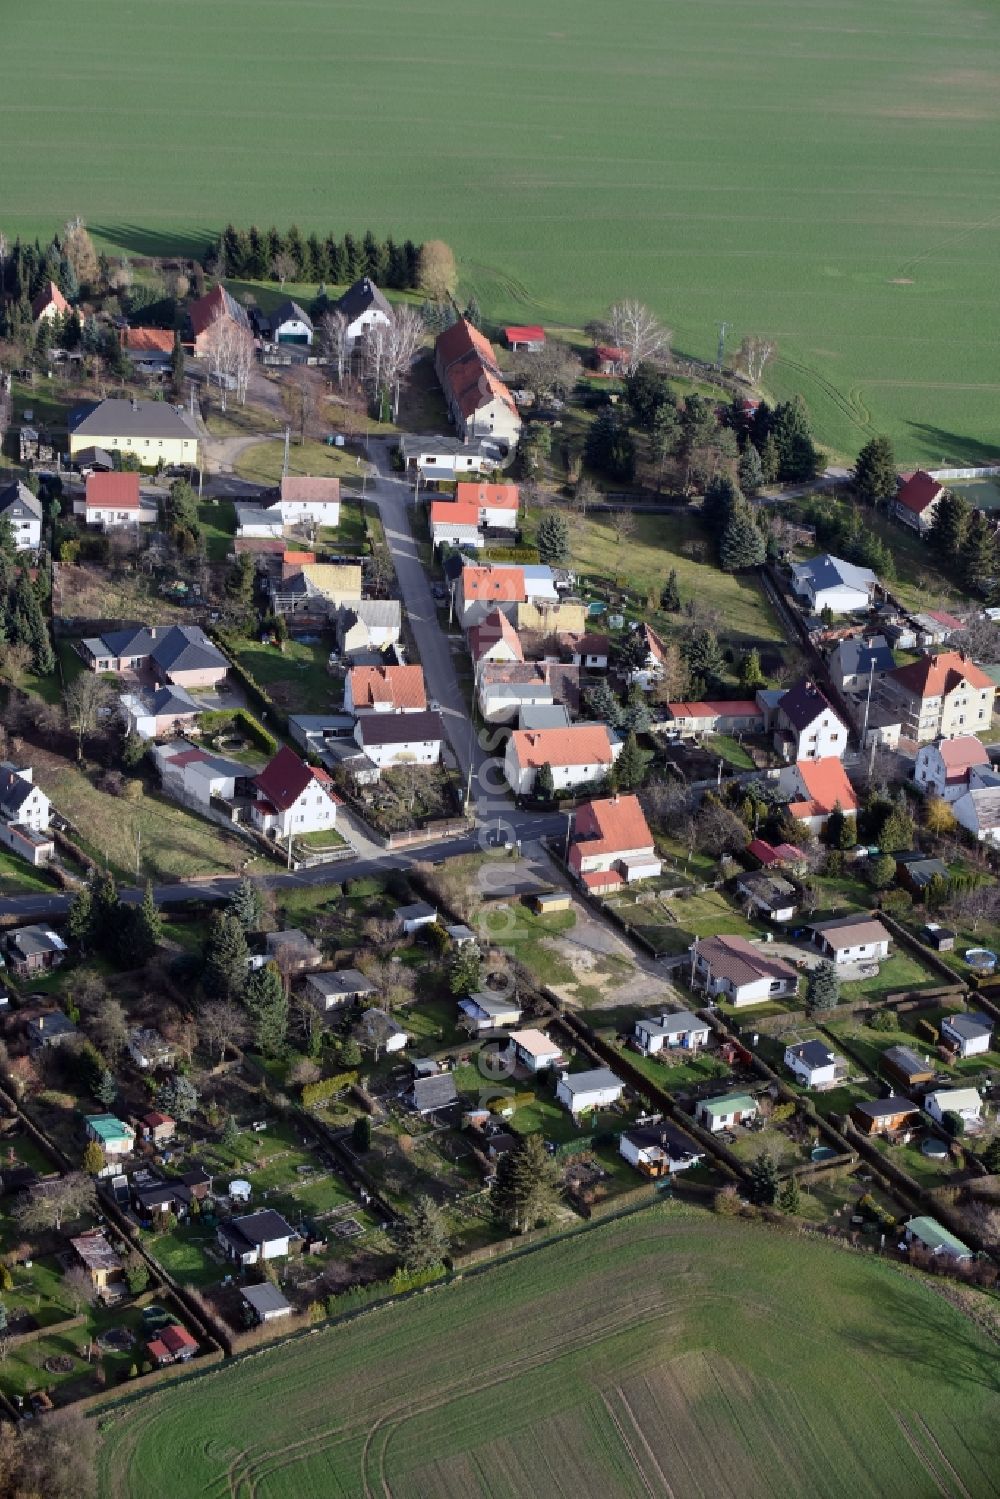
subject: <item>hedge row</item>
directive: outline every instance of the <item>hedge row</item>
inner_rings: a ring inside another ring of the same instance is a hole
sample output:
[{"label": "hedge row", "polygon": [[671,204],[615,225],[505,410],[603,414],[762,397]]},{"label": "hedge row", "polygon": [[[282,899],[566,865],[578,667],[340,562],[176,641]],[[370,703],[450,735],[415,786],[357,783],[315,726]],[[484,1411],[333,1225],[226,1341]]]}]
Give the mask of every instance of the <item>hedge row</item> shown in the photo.
[{"label": "hedge row", "polygon": [[353,1086],[357,1081],[357,1071],[347,1071],[303,1086],[302,1090],[301,1101],[304,1108],[314,1108],[326,1102],[335,1095]]}]

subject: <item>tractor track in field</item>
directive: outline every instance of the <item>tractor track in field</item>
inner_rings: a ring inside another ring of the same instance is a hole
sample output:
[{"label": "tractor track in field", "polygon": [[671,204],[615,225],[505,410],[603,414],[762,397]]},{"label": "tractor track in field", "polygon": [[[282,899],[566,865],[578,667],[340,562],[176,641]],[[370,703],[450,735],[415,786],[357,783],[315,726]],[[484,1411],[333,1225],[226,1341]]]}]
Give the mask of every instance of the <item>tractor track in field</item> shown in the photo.
[{"label": "tractor track in field", "polygon": [[[874,435],[874,429],[867,413],[862,417],[854,407],[850,398],[812,367],[786,355],[780,355],[777,362],[807,379],[812,380],[850,422],[868,435]],[[866,411],[862,405],[861,410]]]}]

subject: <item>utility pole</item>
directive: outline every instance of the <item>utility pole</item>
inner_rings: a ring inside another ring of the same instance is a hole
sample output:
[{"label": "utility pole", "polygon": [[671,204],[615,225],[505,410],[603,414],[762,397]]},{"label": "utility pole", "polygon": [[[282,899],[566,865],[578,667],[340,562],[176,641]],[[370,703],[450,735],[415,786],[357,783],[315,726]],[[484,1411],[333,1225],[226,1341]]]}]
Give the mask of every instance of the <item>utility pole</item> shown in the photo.
[{"label": "utility pole", "polygon": [[284,433],[284,448],[282,477],[288,476],[289,460],[290,426],[286,425]]},{"label": "utility pole", "polygon": [[717,367],[721,372],[723,365],[726,336],[732,326],[726,322],[722,322],[719,327],[719,333],[717,355]]},{"label": "utility pole", "polygon": [[136,875],[137,881],[140,877],[141,869],[141,826],[137,822],[136,831]]}]

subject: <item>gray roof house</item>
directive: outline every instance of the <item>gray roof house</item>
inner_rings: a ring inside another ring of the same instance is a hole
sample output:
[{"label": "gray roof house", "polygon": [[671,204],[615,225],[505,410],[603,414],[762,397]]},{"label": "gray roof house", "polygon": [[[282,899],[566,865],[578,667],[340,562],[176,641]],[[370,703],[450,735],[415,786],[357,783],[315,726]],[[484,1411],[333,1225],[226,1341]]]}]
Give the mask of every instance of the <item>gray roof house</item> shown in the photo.
[{"label": "gray roof house", "polygon": [[279,1290],[268,1281],[259,1284],[242,1287],[240,1293],[243,1300],[253,1313],[258,1323],[265,1323],[291,1314],[292,1306]]},{"label": "gray roof house", "polygon": [[165,401],[108,398],[88,410],[80,408],[70,414],[69,427],[74,439],[92,435],[95,439],[105,438],[112,432],[121,437],[180,439],[198,439],[198,432],[193,420],[185,408],[179,408]]},{"label": "gray roof house", "polygon": [[305,981],[305,993],[312,1003],[322,1012],[372,996],[377,992],[377,987],[359,969],[349,968],[335,971],[324,970],[308,974]]},{"label": "gray roof house", "polygon": [[28,1022],[27,1031],[29,1046],[33,1051],[60,1044],[65,1040],[77,1034],[77,1027],[62,1011],[56,1010],[39,1015]]},{"label": "gray roof house", "polygon": [[24,483],[18,480],[0,488],[0,517],[9,523],[17,550],[34,550],[40,545],[43,511],[41,503]]},{"label": "gray roof house", "polygon": [[883,635],[878,635],[870,638],[858,637],[840,642],[831,655],[829,661],[830,674],[835,686],[844,691],[866,689],[871,678],[876,681],[895,668],[895,661],[891,650]]}]

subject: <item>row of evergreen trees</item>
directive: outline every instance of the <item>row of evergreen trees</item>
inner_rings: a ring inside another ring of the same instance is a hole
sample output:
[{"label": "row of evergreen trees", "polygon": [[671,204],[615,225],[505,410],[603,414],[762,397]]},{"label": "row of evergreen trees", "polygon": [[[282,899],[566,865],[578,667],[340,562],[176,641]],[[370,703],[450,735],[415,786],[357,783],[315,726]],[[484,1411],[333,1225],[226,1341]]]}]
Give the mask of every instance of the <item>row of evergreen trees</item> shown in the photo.
[{"label": "row of evergreen trees", "polygon": [[306,282],[350,283],[367,276],[380,286],[403,290],[417,288],[420,247],[409,239],[399,244],[391,236],[380,240],[369,229],[360,240],[347,232],[340,240],[335,236],[303,235],[295,224],[283,234],[274,227],[262,231],[254,224],[247,230],[229,224],[205,256],[204,267],[212,275],[261,280],[268,278]]},{"label": "row of evergreen trees", "polygon": [[9,520],[0,517],[0,643],[25,647],[30,654],[29,667],[38,676],[49,676],[55,669],[55,659],[50,634],[43,607],[51,585],[51,576],[47,567],[39,567],[34,581],[27,569],[18,565],[17,551]]}]

